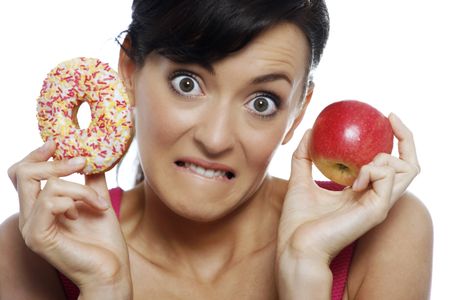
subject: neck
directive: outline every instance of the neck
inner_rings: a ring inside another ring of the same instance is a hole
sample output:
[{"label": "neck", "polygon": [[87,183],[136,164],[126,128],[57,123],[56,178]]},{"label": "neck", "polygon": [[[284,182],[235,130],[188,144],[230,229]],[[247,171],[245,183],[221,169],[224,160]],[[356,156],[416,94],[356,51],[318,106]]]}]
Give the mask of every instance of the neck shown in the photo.
[{"label": "neck", "polygon": [[175,266],[178,272],[190,273],[190,276],[206,278],[214,278],[226,268],[238,262],[245,257],[272,245],[276,242],[277,227],[280,211],[278,206],[268,200],[273,198],[272,187],[272,181],[268,176],[256,193],[242,205],[226,216],[210,222],[197,222],[181,217],[168,208],[156,195],[148,185],[142,184],[135,191],[141,200],[137,202],[139,206],[133,212],[140,212],[140,217],[135,219],[135,226],[126,235],[130,246],[149,260],[170,268]]}]

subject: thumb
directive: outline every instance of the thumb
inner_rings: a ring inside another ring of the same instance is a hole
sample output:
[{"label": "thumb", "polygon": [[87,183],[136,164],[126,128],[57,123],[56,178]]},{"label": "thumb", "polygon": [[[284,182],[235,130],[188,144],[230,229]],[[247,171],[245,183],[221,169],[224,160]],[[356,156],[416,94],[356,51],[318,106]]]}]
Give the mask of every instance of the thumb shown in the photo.
[{"label": "thumb", "polygon": [[308,182],[311,181],[312,183],[312,162],[309,153],[309,146],[311,138],[311,129],[308,129],[303,136],[297,148],[293,154],[291,166],[291,177],[290,181]]},{"label": "thumb", "polygon": [[85,184],[90,187],[96,191],[98,195],[109,202],[110,202],[109,192],[108,189],[106,180],[105,173],[97,173],[99,174],[85,175]]}]

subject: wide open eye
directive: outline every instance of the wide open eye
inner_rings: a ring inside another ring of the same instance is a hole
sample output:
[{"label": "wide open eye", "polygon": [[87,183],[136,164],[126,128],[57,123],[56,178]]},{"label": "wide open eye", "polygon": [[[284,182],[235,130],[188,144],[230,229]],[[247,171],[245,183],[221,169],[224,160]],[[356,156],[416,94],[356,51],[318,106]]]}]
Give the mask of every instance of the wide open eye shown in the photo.
[{"label": "wide open eye", "polygon": [[269,117],[274,115],[278,110],[279,105],[279,101],[277,97],[270,94],[264,93],[258,95],[245,104],[246,108],[250,110],[253,113],[259,116],[264,117]]},{"label": "wide open eye", "polygon": [[202,89],[201,91],[200,85],[194,75],[183,72],[184,73],[177,73],[172,76],[170,80],[171,80],[171,85],[174,90],[179,94],[183,96],[193,97],[198,96],[202,96],[203,94]]}]

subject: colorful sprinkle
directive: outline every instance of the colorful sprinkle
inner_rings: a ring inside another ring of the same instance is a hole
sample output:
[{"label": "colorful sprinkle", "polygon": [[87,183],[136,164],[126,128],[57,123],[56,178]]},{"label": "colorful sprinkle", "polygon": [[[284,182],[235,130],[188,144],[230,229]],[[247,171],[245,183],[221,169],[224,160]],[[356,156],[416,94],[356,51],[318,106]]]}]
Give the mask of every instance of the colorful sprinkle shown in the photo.
[{"label": "colorful sprinkle", "polygon": [[[125,89],[118,75],[107,63],[103,63],[99,59],[80,57],[61,63],[50,72],[44,82],[38,99],[37,114],[39,129],[43,140],[53,139],[57,146],[53,159],[68,159],[73,157],[82,156],[86,157],[87,162],[83,174],[93,174],[103,172],[112,168],[125,153],[128,148],[132,134],[132,126],[131,109]],[[92,120],[88,128],[82,130],[78,127],[75,113],[83,102],[87,102],[91,109],[91,116]]]}]

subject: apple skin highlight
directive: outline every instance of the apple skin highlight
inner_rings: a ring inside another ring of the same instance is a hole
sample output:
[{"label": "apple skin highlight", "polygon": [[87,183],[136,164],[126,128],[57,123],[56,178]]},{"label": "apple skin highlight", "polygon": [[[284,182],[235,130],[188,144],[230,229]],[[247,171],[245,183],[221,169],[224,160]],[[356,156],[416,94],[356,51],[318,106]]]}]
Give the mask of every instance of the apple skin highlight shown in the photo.
[{"label": "apple skin highlight", "polygon": [[362,166],[371,162],[376,155],[383,152],[391,154],[393,146],[393,131],[388,118],[376,109],[368,104],[360,101],[352,100],[345,100],[332,103],[324,108],[317,118],[312,128],[309,150],[310,155],[313,162],[319,170],[328,178],[336,183],[345,186],[351,186],[358,175]]}]

